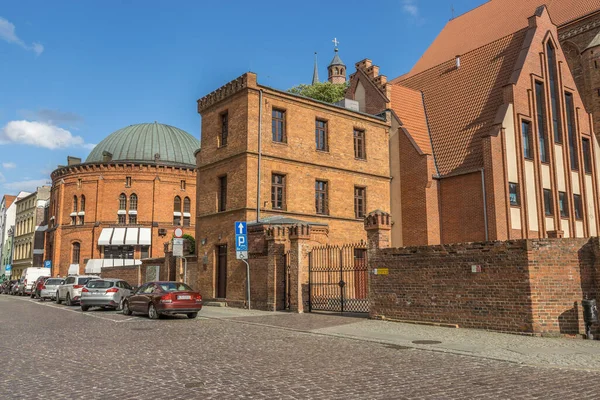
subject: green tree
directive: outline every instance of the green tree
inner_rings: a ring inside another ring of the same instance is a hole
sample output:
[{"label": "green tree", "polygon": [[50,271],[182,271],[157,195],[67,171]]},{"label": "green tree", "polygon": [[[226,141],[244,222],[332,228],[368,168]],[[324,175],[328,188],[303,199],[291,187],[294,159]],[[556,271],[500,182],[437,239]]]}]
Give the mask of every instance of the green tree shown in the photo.
[{"label": "green tree", "polygon": [[196,254],[195,253],[195,239],[192,235],[188,234],[185,234],[181,237],[189,241],[189,249],[190,255]]},{"label": "green tree", "polygon": [[301,84],[293,87],[288,90],[288,92],[328,103],[334,103],[343,99],[348,85],[347,83],[339,84],[335,84],[328,82],[320,82],[313,85]]}]

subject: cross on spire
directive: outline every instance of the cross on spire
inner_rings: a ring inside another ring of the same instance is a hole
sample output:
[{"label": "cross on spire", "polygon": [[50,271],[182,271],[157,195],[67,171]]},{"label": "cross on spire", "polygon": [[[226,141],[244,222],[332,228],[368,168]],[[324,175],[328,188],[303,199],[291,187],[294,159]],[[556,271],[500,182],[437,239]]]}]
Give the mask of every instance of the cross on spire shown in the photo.
[{"label": "cross on spire", "polygon": [[337,47],[339,43],[340,42],[336,39],[338,38],[335,38],[331,41],[333,42],[335,47],[337,48]]}]

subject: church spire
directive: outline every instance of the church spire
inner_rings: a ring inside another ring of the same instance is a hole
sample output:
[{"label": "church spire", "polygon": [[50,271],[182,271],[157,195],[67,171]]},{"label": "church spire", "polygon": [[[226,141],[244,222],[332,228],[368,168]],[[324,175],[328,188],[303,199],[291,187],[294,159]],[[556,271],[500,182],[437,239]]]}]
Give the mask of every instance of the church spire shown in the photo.
[{"label": "church spire", "polygon": [[334,43],[334,57],[328,67],[328,78],[329,82],[336,84],[346,83],[346,76],[345,72],[346,68],[345,64],[343,63],[338,54],[338,46],[339,42],[336,37],[332,42]]},{"label": "church spire", "polygon": [[318,71],[317,60],[317,52],[315,52],[314,68],[312,81],[312,85],[319,83]]}]

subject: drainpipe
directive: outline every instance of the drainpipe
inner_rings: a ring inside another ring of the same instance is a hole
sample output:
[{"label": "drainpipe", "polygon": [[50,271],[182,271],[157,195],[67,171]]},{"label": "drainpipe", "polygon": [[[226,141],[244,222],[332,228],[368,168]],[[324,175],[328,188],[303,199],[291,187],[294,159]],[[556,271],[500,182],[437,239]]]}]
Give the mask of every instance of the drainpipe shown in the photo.
[{"label": "drainpipe", "polygon": [[261,189],[261,170],[262,148],[261,144],[262,124],[262,113],[263,95],[263,91],[261,88],[259,91],[259,108],[258,131],[258,156],[257,179],[257,194],[256,217],[256,222],[260,222],[260,211]]},{"label": "drainpipe", "polygon": [[486,242],[487,241],[489,240],[488,230],[488,226],[487,205],[486,193],[485,180],[485,175],[484,168],[480,168],[481,173],[482,185],[483,200],[484,216],[485,238]]}]

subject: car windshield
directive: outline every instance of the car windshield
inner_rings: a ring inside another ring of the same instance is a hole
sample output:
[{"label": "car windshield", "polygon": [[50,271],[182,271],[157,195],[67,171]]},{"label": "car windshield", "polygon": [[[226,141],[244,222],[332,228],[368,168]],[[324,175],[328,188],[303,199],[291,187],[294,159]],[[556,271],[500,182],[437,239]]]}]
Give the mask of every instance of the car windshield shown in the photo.
[{"label": "car windshield", "polygon": [[88,283],[92,278],[88,277],[84,277],[86,278],[78,278],[77,282],[78,282],[79,285],[84,285]]},{"label": "car windshield", "polygon": [[89,282],[85,285],[89,288],[97,288],[106,289],[112,287],[114,284],[114,282],[101,280],[93,280]]},{"label": "car windshield", "polygon": [[45,283],[45,285],[57,285],[61,284],[62,280],[63,279],[48,279]]},{"label": "car windshield", "polygon": [[157,284],[166,292],[185,291],[194,291],[187,285],[182,283],[172,282],[162,282]]}]

